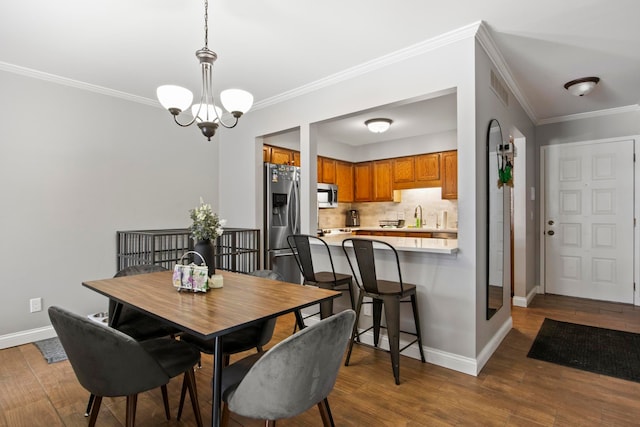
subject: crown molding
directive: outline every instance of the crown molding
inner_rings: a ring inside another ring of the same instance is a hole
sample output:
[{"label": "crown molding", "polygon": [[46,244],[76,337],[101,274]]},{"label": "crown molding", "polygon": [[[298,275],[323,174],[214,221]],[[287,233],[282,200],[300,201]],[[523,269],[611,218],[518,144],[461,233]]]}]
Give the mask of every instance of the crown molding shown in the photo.
[{"label": "crown molding", "polygon": [[15,65],[0,61],[0,70],[1,70],[28,77],[68,86],[97,93],[147,105],[162,108],[158,101],[120,91],[115,90],[60,76],[28,68]]},{"label": "crown molding", "polygon": [[414,44],[391,53],[369,61],[299,87],[258,102],[252,108],[252,110],[268,107],[338,83],[405,60],[437,49],[442,47],[475,36],[483,21],[478,21],[471,24],[418,43]]},{"label": "crown molding", "polygon": [[577,120],[620,114],[632,112],[640,112],[640,104],[635,104],[626,106],[602,110],[580,113],[569,115],[553,117],[539,120],[536,124],[541,125]]},{"label": "crown molding", "polygon": [[487,25],[481,20],[476,37],[476,38],[487,54],[505,83],[516,99],[520,104],[530,119],[534,124],[538,122],[537,116],[531,105],[517,84],[504,58],[497,47],[489,32]]}]

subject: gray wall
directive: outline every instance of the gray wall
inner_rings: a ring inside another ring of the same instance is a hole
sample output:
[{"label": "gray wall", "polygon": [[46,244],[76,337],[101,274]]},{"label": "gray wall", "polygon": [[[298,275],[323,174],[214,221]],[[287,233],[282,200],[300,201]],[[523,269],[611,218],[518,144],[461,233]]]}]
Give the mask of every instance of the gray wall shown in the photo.
[{"label": "gray wall", "polygon": [[[113,276],[116,268],[116,230],[187,227],[190,223],[188,210],[198,204],[200,196],[217,206],[217,149],[215,143],[206,141],[196,128],[183,129],[173,124],[169,113],[159,108],[42,80],[0,71],[0,91],[3,101],[0,105],[0,172],[2,211],[0,222],[0,264],[6,275],[1,285],[4,291],[0,304],[0,348],[16,345],[47,333],[50,324],[46,310],[49,305],[61,305],[80,313],[97,312],[106,309],[105,298],[80,286],[82,281]],[[43,297],[43,312],[29,314],[29,298]]]},{"label": "gray wall", "polygon": [[[505,105],[496,95],[490,85],[490,73],[492,68],[497,75],[498,70],[480,44],[476,42],[476,72],[475,76],[476,84],[476,138],[477,152],[482,153],[477,159],[477,177],[479,188],[476,197],[478,205],[484,208],[477,211],[476,226],[479,236],[477,241],[479,258],[476,268],[476,301],[477,321],[476,325],[477,347],[477,352],[482,353],[483,348],[488,345],[498,327],[510,322],[511,313],[510,306],[510,283],[509,279],[510,271],[508,258],[510,245],[508,232],[504,233],[505,251],[505,284],[503,296],[503,307],[488,321],[486,320],[487,276],[486,266],[487,244],[485,226],[487,220],[486,207],[486,177],[488,172],[485,155],[487,131],[491,119],[497,119],[501,126],[504,141],[508,141],[509,135],[517,128],[530,142],[535,139],[534,126],[514,96],[509,93],[509,104]],[[514,180],[533,179],[533,175],[524,177],[522,171],[514,170]],[[534,259],[533,242],[527,254],[527,258]],[[465,215],[464,211],[459,210],[459,216]],[[492,159],[490,166],[494,166],[496,160]],[[529,164],[527,169],[533,169],[533,164]],[[533,227],[535,221],[530,221],[529,225]],[[507,217],[504,224],[508,223]],[[534,157],[530,157],[532,163]],[[504,212],[508,212],[507,206]]]}]

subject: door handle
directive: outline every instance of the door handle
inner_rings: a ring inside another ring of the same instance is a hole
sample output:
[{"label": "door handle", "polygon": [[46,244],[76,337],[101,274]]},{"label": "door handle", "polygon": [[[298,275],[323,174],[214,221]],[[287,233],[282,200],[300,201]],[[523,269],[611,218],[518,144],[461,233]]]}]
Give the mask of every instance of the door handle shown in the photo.
[{"label": "door handle", "polygon": [[552,230],[549,230],[547,233],[548,235],[552,236],[556,233]]}]

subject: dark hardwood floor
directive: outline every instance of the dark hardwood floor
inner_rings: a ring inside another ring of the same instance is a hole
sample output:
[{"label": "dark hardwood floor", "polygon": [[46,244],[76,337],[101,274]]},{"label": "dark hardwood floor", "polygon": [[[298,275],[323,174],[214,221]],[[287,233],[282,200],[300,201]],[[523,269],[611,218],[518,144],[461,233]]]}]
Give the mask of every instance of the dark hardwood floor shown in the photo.
[{"label": "dark hardwood floor", "polygon": [[[350,367],[342,367],[335,389],[329,398],[336,426],[447,426],[451,425],[514,426],[617,426],[640,425],[640,384],[567,368],[527,358],[527,353],[545,317],[566,321],[640,333],[640,310],[634,306],[539,294],[528,309],[513,307],[513,328],[477,378],[405,357],[401,359],[401,386],[394,385],[388,354],[361,346],[355,346]],[[0,426],[87,426],[87,420],[83,415],[88,395],[78,383],[68,361],[48,365],[33,344],[0,350]],[[160,391],[155,389],[140,396],[136,420],[136,426],[194,426],[195,422],[189,404],[185,409],[182,422],[175,421],[181,381],[180,377],[169,384],[172,421],[165,420]],[[211,356],[203,355],[203,368],[196,373],[204,421],[210,425],[211,379]],[[125,398],[105,398],[97,426],[124,426]],[[300,416],[277,424],[283,426],[322,426],[320,417],[315,407]],[[279,319],[273,344],[292,332],[293,316]],[[231,426],[261,426],[261,422],[233,416]]]}]

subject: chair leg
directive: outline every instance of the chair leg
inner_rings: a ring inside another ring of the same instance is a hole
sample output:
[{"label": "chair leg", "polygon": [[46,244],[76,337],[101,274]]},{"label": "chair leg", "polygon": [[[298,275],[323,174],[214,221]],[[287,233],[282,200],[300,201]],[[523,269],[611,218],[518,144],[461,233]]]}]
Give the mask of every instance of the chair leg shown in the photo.
[{"label": "chair leg", "polygon": [[88,417],[92,409],[92,406],[94,401],[95,395],[91,394],[90,395],[88,401],[87,407],[84,416],[87,417]]},{"label": "chair leg", "polygon": [[168,421],[171,417],[170,414],[170,409],[169,405],[167,387],[166,385],[162,385],[161,388],[163,400],[165,410],[165,414]]},{"label": "chair leg", "polygon": [[356,306],[355,297],[355,291],[353,283],[353,280],[349,280],[348,284],[348,288],[350,299],[351,307],[354,311]]},{"label": "chair leg", "polygon": [[181,418],[184,403],[187,389],[186,379],[185,377],[182,384],[180,398],[177,416],[176,420],[177,418],[178,422]]},{"label": "chair leg", "polygon": [[378,347],[379,342],[379,338],[381,326],[381,318],[382,308],[383,302],[378,299],[373,299],[373,308],[372,312],[373,316],[373,321],[374,343],[374,347]]},{"label": "chair leg", "polygon": [[223,402],[222,404],[222,408],[220,426],[223,427],[227,427],[229,423],[230,416],[230,412],[227,404]]},{"label": "chair leg", "polygon": [[102,398],[101,396],[94,396],[93,403],[91,410],[91,412],[88,424],[89,427],[93,427],[95,426],[98,415],[100,409]]},{"label": "chair leg", "polygon": [[356,315],[353,329],[345,362],[345,366],[349,366],[349,362],[352,351],[354,340],[356,339],[358,332],[358,322],[362,306],[364,295],[361,291],[358,296],[358,301],[356,307]]},{"label": "chair leg", "polygon": [[400,302],[398,297],[384,297],[384,304],[388,335],[392,367],[396,385],[400,385],[399,370],[399,349],[400,319]]},{"label": "chair leg", "polygon": [[137,405],[137,399],[138,395],[136,394],[127,396],[126,401],[126,427],[135,427],[135,416]]},{"label": "chair leg", "polygon": [[190,398],[196,421],[198,427],[202,427],[203,423],[199,406],[199,402],[197,392],[196,381],[194,372],[192,367],[185,372],[184,382],[187,383],[187,387],[189,391]]},{"label": "chair leg", "polygon": [[323,427],[335,427],[335,426],[330,409],[329,403],[327,398],[317,404],[323,423]]},{"label": "chair leg", "polygon": [[413,311],[417,337],[421,359],[424,364],[426,361],[423,348],[422,342],[420,322],[418,311],[417,300],[417,295],[411,295],[411,302]]}]

